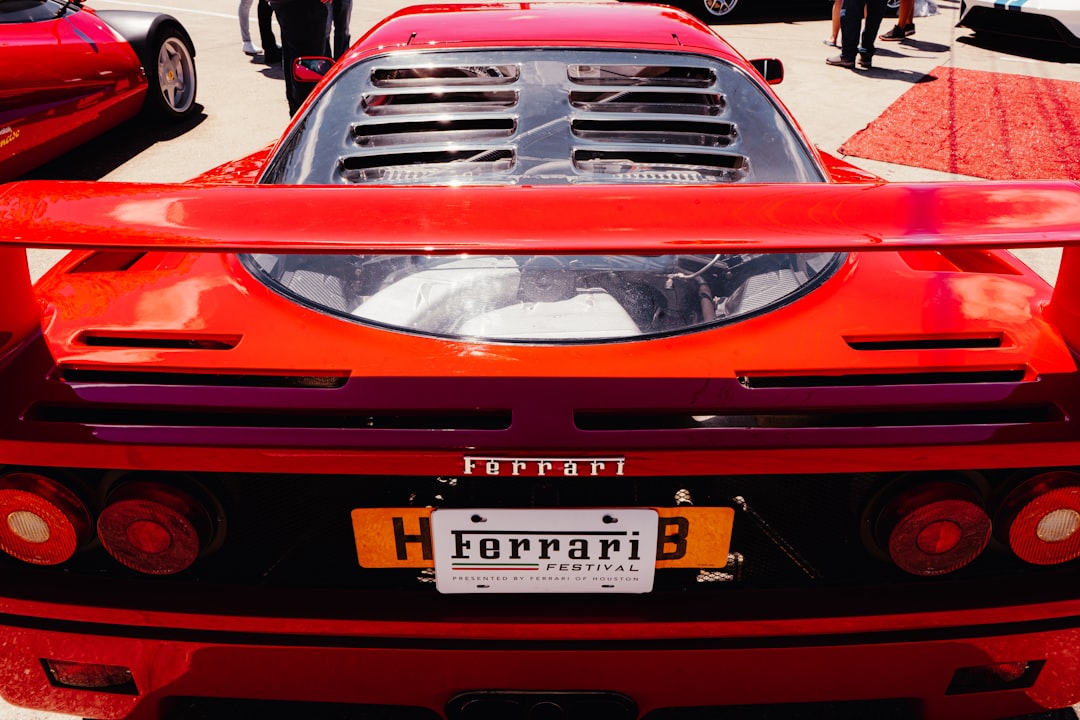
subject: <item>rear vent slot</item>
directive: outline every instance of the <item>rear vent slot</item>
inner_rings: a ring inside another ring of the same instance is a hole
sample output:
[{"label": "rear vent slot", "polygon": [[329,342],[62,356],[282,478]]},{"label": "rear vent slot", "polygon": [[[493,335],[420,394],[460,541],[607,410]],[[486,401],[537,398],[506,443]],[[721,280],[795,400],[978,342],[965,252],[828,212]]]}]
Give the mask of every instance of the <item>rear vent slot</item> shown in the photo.
[{"label": "rear vent slot", "polygon": [[656,86],[704,88],[713,86],[716,82],[716,73],[712,68],[677,66],[609,65],[570,65],[567,72],[568,78],[573,82],[580,85],[629,86]]},{"label": "rear vent slot", "polygon": [[973,349],[1002,348],[1004,339],[999,335],[982,336],[881,339],[871,338],[844,338],[848,345],[853,349],[863,351],[921,350],[958,349]]},{"label": "rear vent slot", "polygon": [[513,149],[503,148],[461,148],[453,149],[347,156],[339,161],[342,176],[350,182],[370,182],[374,181],[397,182],[430,180],[440,175],[451,175],[457,178],[508,172],[513,166],[515,157]]},{"label": "rear vent slot", "polygon": [[488,112],[513,108],[518,103],[518,92],[511,90],[489,91],[456,89],[445,91],[381,93],[367,94],[361,103],[365,113],[372,116],[411,115],[443,112],[450,113]]},{"label": "rear vent slot", "polygon": [[679,114],[705,116],[719,116],[724,109],[726,102],[723,96],[714,92],[695,93],[680,91],[665,92],[657,91],[630,91],[619,89],[600,91],[570,91],[570,104],[577,109],[595,112],[645,113],[658,114]]},{"label": "rear vent slot", "polygon": [[1058,422],[1062,420],[1061,412],[1054,406],[1044,405],[1030,407],[1008,408],[946,408],[929,410],[874,412],[849,412],[827,411],[798,413],[767,411],[735,414],[727,413],[711,415],[704,412],[684,413],[641,413],[627,412],[609,413],[575,412],[575,423],[582,431],[625,431],[707,429],[712,428],[806,429],[823,428],[887,428],[906,427],[1022,425],[1036,423]]},{"label": "rear vent slot", "polygon": [[936,385],[959,384],[1004,383],[1018,383],[1024,380],[1025,374],[1024,370],[998,370],[994,371],[958,371],[918,373],[879,373],[842,375],[830,376],[826,375],[788,376],[739,376],[739,382],[746,387],[752,389],[775,388],[888,386],[905,385]]},{"label": "rear vent slot", "polygon": [[713,147],[727,147],[735,141],[736,129],[732,123],[685,120],[592,119],[576,118],[571,121],[572,132],[576,136],[585,139],[604,141],[672,143],[690,146]]},{"label": "rear vent slot", "polygon": [[194,386],[235,387],[331,389],[343,387],[348,379],[348,373],[328,373],[317,375],[265,375],[216,373],[212,374],[173,372],[131,372],[61,368],[60,379],[65,382],[122,385]]},{"label": "rear vent slot", "polygon": [[349,430],[363,429],[424,430],[506,430],[510,425],[510,411],[485,411],[457,410],[420,412],[408,411],[350,409],[342,412],[305,412],[295,409],[288,412],[240,411],[216,408],[212,411],[198,411],[164,408],[94,408],[51,405],[38,405],[31,408],[27,418],[39,422],[71,423],[94,426],[218,428],[281,428]]},{"label": "rear vent slot", "polygon": [[380,88],[409,88],[468,85],[475,86],[495,86],[516,83],[520,76],[520,68],[513,65],[478,65],[473,66],[413,67],[387,69],[378,67],[371,72],[371,85]]},{"label": "rear vent slot", "polygon": [[103,332],[87,331],[80,334],[77,341],[90,347],[113,347],[159,349],[227,350],[235,349],[242,336],[203,336],[191,335],[181,336],[159,335],[126,335]]},{"label": "rear vent slot", "polygon": [[742,155],[714,153],[664,152],[645,151],[637,149],[620,149],[604,150],[578,149],[573,152],[574,166],[580,172],[608,176],[621,176],[627,180],[649,180],[654,178],[669,181],[680,173],[686,182],[735,182],[744,178],[749,170],[748,160]]},{"label": "rear vent slot", "polygon": [[511,136],[516,129],[516,120],[511,117],[480,117],[478,118],[444,118],[425,120],[413,120],[353,126],[352,132],[355,142],[361,146],[379,146],[426,142],[450,142],[496,140],[502,140]]},{"label": "rear vent slot", "polygon": [[67,272],[73,273],[98,272],[116,272],[128,270],[146,254],[141,251],[104,251],[102,252],[93,252]]},{"label": "rear vent slot", "polygon": [[989,274],[1014,275],[1022,274],[1017,269],[1007,263],[992,251],[969,249],[946,249],[938,251],[900,251],[899,256],[914,270],[930,272],[965,272]]}]

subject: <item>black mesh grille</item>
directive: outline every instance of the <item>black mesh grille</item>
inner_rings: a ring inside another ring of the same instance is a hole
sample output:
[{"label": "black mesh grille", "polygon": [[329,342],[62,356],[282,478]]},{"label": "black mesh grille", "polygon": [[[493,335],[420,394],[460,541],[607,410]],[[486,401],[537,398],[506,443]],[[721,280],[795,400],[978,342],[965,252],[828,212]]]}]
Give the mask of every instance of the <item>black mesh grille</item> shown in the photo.
[{"label": "black mesh grille", "polygon": [[[261,720],[422,720],[438,720],[443,716],[425,708],[402,706],[290,702],[200,698],[179,698],[172,701],[164,720],[234,720],[238,718],[257,718]],[[867,720],[912,720],[918,715],[911,702],[902,700],[882,700],[820,703],[664,708],[656,709],[644,715],[643,720]],[[526,720],[529,716],[524,712],[519,716],[511,714],[491,715],[506,720]],[[598,720],[602,715],[577,713],[565,716]]]},{"label": "black mesh grille", "polygon": [[[520,508],[537,507],[668,507],[691,500],[695,505],[736,508],[728,567],[703,573],[690,569],[658,570],[655,591],[723,592],[735,587],[771,588],[877,586],[913,580],[891,564],[868,528],[875,508],[898,488],[943,474],[861,474],[677,477],[591,477],[587,478],[435,477],[244,475],[152,475],[154,480],[198,489],[198,495],[215,499],[226,522],[219,528],[215,551],[174,577],[152,579],[157,585],[192,582],[265,587],[408,591],[434,594],[431,575],[420,570],[367,569],[359,567],[351,518],[352,509],[368,507]],[[950,578],[992,578],[1034,571],[1002,548],[994,547]],[[83,549],[61,569],[32,570],[80,575],[140,577],[116,563],[97,546]],[[990,499],[1024,472],[949,473]],[[123,480],[123,475],[85,472],[79,485],[85,495],[104,499],[110,485]]]}]

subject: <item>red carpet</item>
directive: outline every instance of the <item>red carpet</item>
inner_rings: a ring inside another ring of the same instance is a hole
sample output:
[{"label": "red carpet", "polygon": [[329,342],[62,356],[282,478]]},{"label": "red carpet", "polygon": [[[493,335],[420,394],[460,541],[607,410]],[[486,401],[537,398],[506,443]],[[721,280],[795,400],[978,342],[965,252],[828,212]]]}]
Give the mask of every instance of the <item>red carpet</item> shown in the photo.
[{"label": "red carpet", "polygon": [[839,150],[846,155],[991,179],[1080,179],[1080,83],[943,67],[938,67],[896,101],[882,115],[848,140]]}]

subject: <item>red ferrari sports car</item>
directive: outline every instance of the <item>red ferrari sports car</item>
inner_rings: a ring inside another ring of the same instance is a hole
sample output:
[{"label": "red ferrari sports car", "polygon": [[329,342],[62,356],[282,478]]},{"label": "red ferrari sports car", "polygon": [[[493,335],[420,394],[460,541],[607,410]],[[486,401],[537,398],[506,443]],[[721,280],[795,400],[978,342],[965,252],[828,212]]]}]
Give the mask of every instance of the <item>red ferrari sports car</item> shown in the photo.
[{"label": "red ferrari sports car", "polygon": [[[813,148],[770,88],[776,61],[748,61],[687,13],[649,4],[533,4],[411,7],[379,23],[327,72],[276,146],[179,185],[26,182],[0,187],[0,692],[12,703],[102,719],[297,717],[377,720],[827,718],[983,719],[1057,713],[1080,700],[1080,262],[1080,186],[1063,182],[888,184]],[[1051,288],[1005,248],[1066,246],[1057,286]],[[75,249],[32,286],[23,247]],[[304,82],[329,62],[306,58],[294,72]]]},{"label": "red ferrari sports car", "polygon": [[178,120],[195,112],[196,79],[194,45],[184,27],[170,15],[135,11],[93,11],[76,0],[0,0],[0,173],[0,181],[11,180],[137,115],[142,109],[159,119]]}]

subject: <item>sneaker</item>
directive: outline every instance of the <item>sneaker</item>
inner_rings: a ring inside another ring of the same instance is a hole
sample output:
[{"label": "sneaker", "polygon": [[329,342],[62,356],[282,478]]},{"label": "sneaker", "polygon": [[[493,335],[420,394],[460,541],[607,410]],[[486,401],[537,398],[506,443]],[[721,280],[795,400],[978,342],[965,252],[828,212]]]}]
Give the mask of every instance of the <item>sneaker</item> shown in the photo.
[{"label": "sneaker", "polygon": [[855,68],[855,60],[845,58],[841,55],[838,56],[827,58],[825,62],[829,65],[847,68]]},{"label": "sneaker", "polygon": [[912,23],[904,26],[903,30],[905,36],[910,36],[915,34],[915,25]]},{"label": "sneaker", "polygon": [[868,69],[872,69],[872,63],[873,53],[859,53],[857,61],[859,66]]},{"label": "sneaker", "polygon": [[243,53],[247,55],[252,56],[257,55],[262,52],[261,49],[257,48],[251,41],[244,41],[242,47]]},{"label": "sneaker", "polygon": [[[903,39],[907,36],[906,30],[898,25],[896,25],[888,32],[879,36],[879,39],[883,41],[899,41]],[[914,25],[911,26],[911,33],[914,34]]]},{"label": "sneaker", "polygon": [[824,45],[835,48],[839,46],[835,39],[825,39],[821,41]]}]

